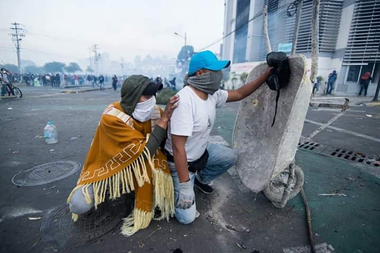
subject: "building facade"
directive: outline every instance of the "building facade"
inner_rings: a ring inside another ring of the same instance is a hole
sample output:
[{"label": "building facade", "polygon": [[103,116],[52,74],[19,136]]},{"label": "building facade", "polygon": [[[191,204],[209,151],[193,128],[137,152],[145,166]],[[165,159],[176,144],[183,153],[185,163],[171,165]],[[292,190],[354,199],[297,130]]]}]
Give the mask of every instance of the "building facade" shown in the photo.
[{"label": "building facade", "polygon": [[[319,63],[318,76],[322,76],[324,84],[329,74],[334,70],[338,71],[338,76],[333,93],[340,95],[353,95],[358,93],[360,88],[359,78],[367,72],[371,72],[372,80],[368,90],[368,95],[373,95],[380,77],[380,0],[320,0],[319,27]],[[224,39],[221,54],[222,58],[232,60],[232,64],[238,64],[264,61],[267,54],[263,37],[263,19],[262,12],[265,0],[225,0]],[[294,0],[268,0],[268,30],[270,42],[273,51],[283,51],[290,54],[295,28],[295,16]],[[304,54],[310,61],[311,55],[311,26],[312,0],[303,0],[299,32],[296,48],[296,53]],[[321,85],[320,94],[324,91],[326,85]]]}]

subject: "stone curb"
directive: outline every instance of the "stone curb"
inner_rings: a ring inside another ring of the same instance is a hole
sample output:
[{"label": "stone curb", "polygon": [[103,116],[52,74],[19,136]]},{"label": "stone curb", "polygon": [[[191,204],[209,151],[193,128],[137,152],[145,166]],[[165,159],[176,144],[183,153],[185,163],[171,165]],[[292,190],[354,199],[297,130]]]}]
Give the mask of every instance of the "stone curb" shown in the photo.
[{"label": "stone curb", "polygon": [[[94,91],[100,91],[100,89],[98,88],[94,88],[94,89],[78,90],[62,90],[61,93],[82,93]],[[109,87],[105,88],[106,89],[112,89],[112,86],[111,88]]]},{"label": "stone curb", "polygon": [[380,101],[378,102],[364,102],[360,104],[367,107],[379,107],[380,105]]},{"label": "stone curb", "polygon": [[0,100],[7,99],[15,99],[18,97],[14,96],[0,96]]}]

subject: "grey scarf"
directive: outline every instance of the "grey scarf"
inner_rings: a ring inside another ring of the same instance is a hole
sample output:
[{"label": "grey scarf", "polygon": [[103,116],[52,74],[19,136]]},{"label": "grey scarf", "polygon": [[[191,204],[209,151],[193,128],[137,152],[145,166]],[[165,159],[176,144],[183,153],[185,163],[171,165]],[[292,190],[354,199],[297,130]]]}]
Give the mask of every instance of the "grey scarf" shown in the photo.
[{"label": "grey scarf", "polygon": [[185,77],[184,82],[185,86],[190,85],[199,90],[208,94],[213,95],[218,89],[219,91],[221,81],[223,77],[223,75],[222,71],[215,71],[211,72],[208,72],[203,74],[199,76],[193,76],[189,77],[187,73]]}]

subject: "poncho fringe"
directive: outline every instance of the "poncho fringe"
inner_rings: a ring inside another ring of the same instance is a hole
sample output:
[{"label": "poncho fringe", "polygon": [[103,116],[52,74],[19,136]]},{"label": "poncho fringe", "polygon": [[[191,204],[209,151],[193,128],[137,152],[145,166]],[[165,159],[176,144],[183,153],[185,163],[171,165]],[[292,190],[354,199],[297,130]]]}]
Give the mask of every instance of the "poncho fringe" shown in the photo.
[{"label": "poncho fringe", "polygon": [[[154,196],[154,202],[153,207],[161,209],[161,216],[154,219],[159,220],[166,218],[167,220],[174,215],[174,189],[172,180],[170,175],[160,170],[155,168],[153,161],[147,148],[145,148],[142,155],[131,164],[119,172],[112,176],[103,180],[92,183],[76,186],[72,191],[68,198],[67,203],[71,201],[73,194],[80,187],[87,203],[89,204],[92,202],[88,187],[93,186],[94,200],[94,206],[97,210],[97,206],[105,201],[107,192],[109,192],[109,198],[113,200],[120,197],[123,194],[129,193],[135,189],[133,177],[134,179],[134,176],[139,187],[141,187],[145,182],[150,183],[144,158],[148,161],[149,165],[152,169]],[[140,210],[138,208],[134,208],[133,212],[128,217],[123,219],[122,234],[128,236],[132,235],[140,229],[146,228],[150,223],[153,217],[153,211],[149,212]],[[72,220],[77,221],[79,215],[75,214],[72,214]]]},{"label": "poncho fringe", "polygon": [[[86,202],[90,204],[93,200],[95,209],[106,200],[106,196],[113,200],[122,196],[121,195],[135,191],[135,204],[131,214],[127,217],[123,219],[122,234],[128,236],[132,235],[140,229],[147,227],[154,216],[154,211],[157,207],[162,213],[159,217],[155,217],[156,220],[167,219],[174,216],[174,190],[172,178],[163,154],[159,150],[152,158],[147,147],[143,147],[140,154],[130,163],[122,169],[110,176],[96,180],[96,174],[94,174],[94,169],[101,167],[102,163],[93,169],[86,168],[86,172],[79,177],[77,185],[71,192],[67,200],[69,204],[75,191],[80,189],[84,196]],[[85,164],[96,164],[97,149],[92,150],[94,145],[98,145],[100,138],[104,133],[105,129],[109,129],[107,133],[112,135],[108,145],[114,145],[115,141],[111,141],[119,137],[111,133],[119,133],[121,125],[127,124],[126,131],[136,131],[130,117],[121,111],[119,104],[112,103],[103,113],[120,119],[122,123],[112,120],[115,118],[102,118],[102,128],[100,123],[98,129],[93,141],[88,155]],[[154,115],[151,120],[152,128],[155,126],[160,116],[160,109],[157,107]],[[143,194],[148,194],[146,184],[151,185],[152,200],[148,196]],[[77,221],[79,217],[76,213],[72,213],[72,220]],[[82,179],[91,172],[91,181]],[[145,142],[149,141],[150,134],[148,133],[145,138]],[[126,155],[125,149],[116,151]],[[93,196],[91,196],[90,191],[91,185],[93,190]],[[116,163],[125,162],[121,160],[114,160]],[[124,142],[129,142],[131,139],[123,139]],[[150,206],[147,202],[146,201],[152,201]],[[139,189],[146,189],[143,191]],[[111,132],[116,129],[117,131]]]}]

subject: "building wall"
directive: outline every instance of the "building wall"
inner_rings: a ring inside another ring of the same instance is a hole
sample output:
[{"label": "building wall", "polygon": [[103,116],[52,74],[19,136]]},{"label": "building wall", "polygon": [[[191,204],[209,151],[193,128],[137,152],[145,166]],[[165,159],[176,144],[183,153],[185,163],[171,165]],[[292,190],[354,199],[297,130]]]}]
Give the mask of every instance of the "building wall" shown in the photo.
[{"label": "building wall", "polygon": [[[379,50],[376,50],[380,42],[380,32],[376,27],[380,24],[379,20],[380,0],[346,0],[344,4],[344,8],[343,12],[344,16],[342,24],[343,28],[339,35],[343,42],[341,44],[344,49],[342,61],[342,75],[344,78],[338,80],[337,94],[349,94],[353,95],[358,94],[360,89],[359,80],[362,75],[369,70],[372,76],[372,80],[368,90],[368,95],[370,96],[374,95],[378,80],[379,80],[380,63],[376,63],[380,58]],[[338,47],[336,52],[339,52]]]},{"label": "building wall", "polygon": [[236,23],[235,32],[234,47],[234,51],[232,61],[234,63],[242,63],[246,61],[247,40],[248,34],[248,24],[250,13],[250,4],[251,0],[237,0],[236,7]]},{"label": "building wall", "polygon": [[[225,18],[224,27],[224,35],[226,35],[235,30],[236,22],[236,0],[225,0],[225,11],[224,20]],[[223,41],[223,50],[221,54],[222,59],[231,59],[233,58],[235,34],[233,32],[230,36],[226,37]]]},{"label": "building wall", "polygon": [[[368,3],[362,0],[346,0],[342,1],[336,0],[330,2],[327,0],[320,1],[324,6],[323,10],[328,12],[334,8],[334,13],[339,13],[340,19],[333,17],[338,22],[334,28],[339,27],[335,45],[335,50],[332,50],[330,45],[326,43],[320,51],[318,75],[323,77],[323,83],[319,93],[322,93],[328,76],[333,70],[337,70],[338,76],[333,93],[340,95],[353,95],[358,94],[360,87],[358,84],[359,77],[366,71],[373,73],[373,79],[368,91],[368,95],[372,95],[375,93],[376,85],[380,76],[380,62],[376,64],[365,66],[355,70],[357,79],[352,78],[354,67],[347,66],[344,62],[344,57],[348,44],[355,6],[362,4],[368,5],[368,8],[380,6],[380,0],[368,0]],[[290,0],[269,0],[269,4],[272,11],[278,8],[280,15],[280,19],[286,19],[286,23],[282,24],[276,16],[277,21],[273,22],[269,21],[269,33],[273,51],[278,51],[278,43],[285,43],[289,41],[294,31],[286,30],[286,27],[292,27],[292,23],[295,17],[289,18],[285,17],[281,11],[283,10],[282,6],[287,5]],[[262,52],[265,49],[263,40],[262,25],[263,20],[261,16],[252,21],[248,25],[248,32],[246,40],[245,62],[257,62],[265,60],[266,52]],[[264,0],[251,0],[249,8],[249,20],[261,13],[264,4]],[[234,46],[234,39],[231,35],[230,38],[223,41],[229,45],[230,51],[224,49],[223,59],[233,59],[232,54]],[[234,14],[236,17],[236,4],[237,0],[226,0],[229,4],[235,8],[231,11],[226,11],[231,13],[229,24],[232,25]],[[310,21],[308,17],[310,13],[311,3],[303,4],[303,12],[306,7],[304,20]],[[331,19],[331,14],[326,13],[322,15],[325,21],[324,26],[329,25],[327,21]],[[309,60],[309,67],[310,65],[311,51],[301,51]],[[331,36],[331,31],[328,33],[324,32],[328,42],[328,37]],[[306,36],[302,43],[307,39]],[[269,13],[268,19],[271,18]],[[355,79],[355,81],[350,80]]]},{"label": "building wall", "polygon": [[259,46],[261,42],[263,34],[262,31],[263,18],[262,15],[258,16],[261,12],[263,8],[264,2],[264,0],[251,0],[250,9],[249,20],[256,18],[248,24],[247,50],[246,51],[246,61],[249,62],[256,61],[259,59],[260,55],[260,48]]}]

